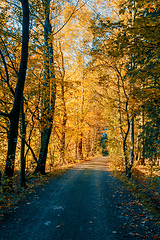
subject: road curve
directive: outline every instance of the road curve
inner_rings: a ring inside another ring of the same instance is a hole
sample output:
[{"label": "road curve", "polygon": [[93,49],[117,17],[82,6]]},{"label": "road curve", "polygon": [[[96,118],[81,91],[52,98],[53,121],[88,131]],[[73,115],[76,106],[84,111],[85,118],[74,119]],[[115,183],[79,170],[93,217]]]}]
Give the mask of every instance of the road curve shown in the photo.
[{"label": "road curve", "polygon": [[107,157],[100,157],[77,165],[73,168],[67,171],[61,176],[56,179],[51,180],[46,186],[39,189],[28,197],[27,201],[22,202],[16,211],[7,215],[2,221],[0,225],[0,240],[86,240],[121,240],[156,239],[159,235],[159,229],[154,223],[151,215],[147,213],[139,203],[118,179],[112,175],[107,166]]}]

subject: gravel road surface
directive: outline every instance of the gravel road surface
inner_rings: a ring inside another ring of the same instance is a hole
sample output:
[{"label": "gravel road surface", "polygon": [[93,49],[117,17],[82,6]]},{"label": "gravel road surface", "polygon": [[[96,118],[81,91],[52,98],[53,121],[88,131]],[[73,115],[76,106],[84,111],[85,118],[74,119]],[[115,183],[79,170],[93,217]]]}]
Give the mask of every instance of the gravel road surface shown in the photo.
[{"label": "gravel road surface", "polygon": [[125,186],[109,170],[107,161],[107,157],[100,157],[77,165],[73,168],[68,170],[62,175],[50,181],[47,185],[37,189],[37,190],[20,203],[19,207],[13,212],[5,216],[0,225],[0,240],[130,240],[147,239],[152,240],[160,238],[160,230],[153,220],[151,214],[145,211],[143,207]]}]

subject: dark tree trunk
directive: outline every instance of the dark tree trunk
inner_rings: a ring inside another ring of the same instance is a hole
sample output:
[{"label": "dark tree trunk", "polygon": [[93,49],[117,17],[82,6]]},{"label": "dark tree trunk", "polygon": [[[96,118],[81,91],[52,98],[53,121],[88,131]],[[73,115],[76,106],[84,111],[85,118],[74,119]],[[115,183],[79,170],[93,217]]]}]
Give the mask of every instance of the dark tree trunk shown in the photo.
[{"label": "dark tree trunk", "polygon": [[60,157],[61,165],[63,165],[67,164],[67,162],[65,158],[65,132],[62,132],[61,140],[60,145],[61,143],[60,150]]},{"label": "dark tree trunk", "polygon": [[21,187],[24,187],[25,189],[26,185],[25,172],[25,145],[26,129],[25,120],[24,105],[23,101],[22,99],[21,112],[21,166],[20,179],[20,183]]},{"label": "dark tree trunk", "polygon": [[60,142],[61,146],[60,147],[60,160],[62,165],[67,164],[67,162],[65,158],[66,146],[66,130],[67,116],[67,112],[65,98],[65,80],[64,82],[65,75],[64,58],[60,42],[59,45],[59,46],[61,54],[62,64],[61,81],[61,91],[62,103],[63,111],[62,128],[62,132]]},{"label": "dark tree trunk", "polygon": [[62,123],[62,133],[60,143],[61,144],[60,149],[60,157],[61,163],[62,165],[67,164],[67,162],[65,158],[65,152],[66,148],[65,150],[66,146],[65,147],[66,143],[65,145],[66,138],[66,134],[65,129],[67,120],[66,109],[64,106],[63,122]]},{"label": "dark tree trunk", "polygon": [[67,164],[67,162],[65,158],[65,152],[66,148],[65,150],[66,146],[65,147],[66,143],[65,145],[66,137],[66,129],[67,117],[66,108],[64,94],[64,80],[63,78],[62,85],[62,96],[63,110],[63,114],[62,127],[62,131],[60,143],[61,144],[60,149],[60,157],[61,163],[62,165]]},{"label": "dark tree trunk", "polygon": [[0,188],[2,184],[1,185],[2,173],[0,170]]},{"label": "dark tree trunk", "polygon": [[78,139],[76,139],[75,146],[75,159],[78,159]]},{"label": "dark tree trunk", "polygon": [[[124,136],[123,143],[123,149],[125,161],[125,172],[126,176],[130,177],[129,176],[129,160],[127,150],[127,139],[130,129],[130,124],[128,112],[127,115],[127,121],[128,127],[126,132]],[[126,103],[126,112],[127,112],[128,104],[128,100]]]},{"label": "dark tree trunk", "polygon": [[129,127],[128,125],[128,129],[126,133],[125,132],[125,136],[123,142],[123,150],[125,162],[125,171],[127,177],[128,175],[128,164],[129,160],[127,154],[127,139],[129,132]]},{"label": "dark tree trunk", "polygon": [[10,114],[10,126],[8,144],[8,149],[6,162],[5,171],[5,177],[9,179],[8,180],[10,186],[12,189],[12,178],[14,173],[14,169],[15,155],[17,142],[18,128],[19,119],[20,113],[21,103],[23,95],[24,86],[27,67],[28,56],[28,52],[29,32],[29,9],[28,0],[21,0],[23,13],[23,17],[22,38],[22,42],[21,59],[19,71],[18,75],[18,79],[16,87],[15,94],[14,104],[12,110]]},{"label": "dark tree trunk", "polygon": [[83,160],[83,133],[81,133],[80,136],[80,138],[78,146],[78,155],[80,160]]},{"label": "dark tree trunk", "polygon": [[89,157],[91,150],[91,138],[90,133],[88,133],[87,142],[86,143],[86,147],[87,157]]},{"label": "dark tree trunk", "polygon": [[[142,148],[142,154],[141,161],[141,165],[145,165],[145,138],[143,134]],[[144,129],[145,122],[143,121],[145,121],[144,118],[144,109],[142,112],[142,129]]]},{"label": "dark tree trunk", "polygon": [[44,175],[45,173],[46,161],[48,149],[48,146],[51,133],[52,128],[52,124],[51,123],[50,127],[46,128],[45,129],[41,134],[41,147],[39,157],[38,163],[34,173],[39,173]]},{"label": "dark tree trunk", "polygon": [[134,115],[131,120],[130,126],[131,136],[131,147],[130,158],[130,162],[128,168],[128,176],[130,179],[132,174],[132,170],[134,159]]},{"label": "dark tree trunk", "polygon": [[27,152],[26,150],[25,159],[26,157],[26,156],[29,150],[31,151],[33,158],[37,164],[38,162],[37,158],[31,146],[30,147],[30,143],[28,144],[25,139],[25,143],[28,148]]},{"label": "dark tree trunk", "polygon": [[44,80],[43,97],[42,101],[43,101],[42,111],[41,126],[41,146],[38,163],[34,173],[36,173],[45,174],[46,158],[47,158],[48,146],[52,128],[52,125],[54,112],[56,93],[56,87],[54,71],[53,50],[53,46],[51,36],[52,38],[52,29],[50,21],[50,0],[43,0],[43,5],[45,10],[45,14],[44,35],[44,50],[45,48],[44,55]]}]

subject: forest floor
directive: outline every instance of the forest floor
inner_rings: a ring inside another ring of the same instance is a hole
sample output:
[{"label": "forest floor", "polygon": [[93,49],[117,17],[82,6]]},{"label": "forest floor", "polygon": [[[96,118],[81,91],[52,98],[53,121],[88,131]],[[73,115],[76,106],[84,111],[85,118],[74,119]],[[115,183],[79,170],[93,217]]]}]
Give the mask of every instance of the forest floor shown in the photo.
[{"label": "forest floor", "polygon": [[[132,183],[128,184],[124,183],[113,174],[110,169],[107,157],[98,157],[91,160],[76,165],[70,169],[56,174],[54,176],[44,177],[41,181],[37,180],[39,186],[35,187],[36,183],[23,200],[16,202],[12,208],[10,207],[14,201],[10,202],[7,213],[4,214],[0,224],[0,240],[19,240],[23,239],[30,240],[50,240],[63,240],[67,239],[74,240],[119,240],[160,239],[160,230],[157,218],[149,208],[147,210],[132,191]],[[133,189],[135,194],[135,189]]]},{"label": "forest floor", "polygon": [[130,180],[125,176],[125,172],[124,167],[122,168],[123,167],[114,166],[113,162],[111,160],[111,164],[110,164],[112,171],[116,177],[118,177],[136,196],[141,203],[150,211],[154,214],[155,219],[157,219],[157,222],[160,226],[160,165],[154,166],[152,173],[149,165],[142,165],[136,164],[133,168],[132,174],[132,178]]}]

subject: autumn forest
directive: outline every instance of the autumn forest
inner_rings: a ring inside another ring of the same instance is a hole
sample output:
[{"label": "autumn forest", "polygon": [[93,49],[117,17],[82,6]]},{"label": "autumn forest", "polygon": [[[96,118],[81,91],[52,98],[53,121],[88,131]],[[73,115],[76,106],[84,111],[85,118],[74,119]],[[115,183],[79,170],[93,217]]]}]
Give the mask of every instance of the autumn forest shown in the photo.
[{"label": "autumn forest", "polygon": [[129,180],[132,176],[134,166],[147,166],[150,176],[154,177],[153,172],[160,166],[160,60],[160,5],[158,0],[145,1],[141,0],[130,1],[120,0],[92,0],[85,1],[41,0],[36,1],[30,0],[2,0],[0,4],[0,134],[0,179],[4,192],[13,190],[14,175],[19,172],[20,187],[26,187],[27,176],[39,174],[43,175],[57,167],[71,164],[99,155],[107,156],[111,159],[112,165],[124,173]]}]

